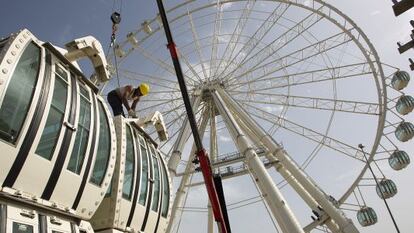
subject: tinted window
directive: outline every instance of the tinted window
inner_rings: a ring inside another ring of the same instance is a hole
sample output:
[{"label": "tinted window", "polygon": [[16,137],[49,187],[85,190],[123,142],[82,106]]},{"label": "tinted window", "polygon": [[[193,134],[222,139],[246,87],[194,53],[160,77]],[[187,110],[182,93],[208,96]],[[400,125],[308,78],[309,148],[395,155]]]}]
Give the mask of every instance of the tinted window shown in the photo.
[{"label": "tinted window", "polygon": [[153,211],[157,211],[158,210],[160,189],[160,180],[159,169],[158,160],[155,153],[154,149],[151,145],[151,151],[153,164],[154,170],[154,187],[153,196],[152,209]]},{"label": "tinted window", "polygon": [[124,171],[123,188],[123,197],[130,200],[131,199],[132,191],[134,180],[134,167],[135,163],[134,158],[134,150],[133,139],[131,130],[129,126],[126,126],[126,141],[127,145],[126,150],[126,154]]},{"label": "tinted window", "polygon": [[24,223],[13,222],[13,230],[12,228],[13,233],[33,233],[33,227],[32,225],[22,224]]},{"label": "tinted window", "polygon": [[0,138],[9,142],[15,143],[19,135],[28,111],[35,89],[40,63],[40,48],[31,42],[25,50],[17,64],[14,72],[12,75],[0,109]]},{"label": "tinted window", "polygon": [[161,212],[162,216],[166,218],[168,213],[169,203],[169,182],[165,168],[163,165],[161,165],[162,169],[161,168],[162,178],[163,187],[162,196],[162,208]]},{"label": "tinted window", "polygon": [[109,127],[107,116],[102,103],[99,101],[99,112],[100,126],[99,137],[98,148],[92,174],[90,181],[91,182],[98,185],[101,185],[108,165],[110,153],[111,143]]},{"label": "tinted window", "polygon": [[0,53],[3,48],[7,43],[9,38],[6,38],[0,41]]},{"label": "tinted window", "polygon": [[113,176],[111,180],[111,181],[106,191],[105,196],[106,197],[110,197],[112,192],[112,187],[114,180]]},{"label": "tinted window", "polygon": [[146,200],[147,196],[148,184],[148,167],[149,169],[148,162],[148,153],[146,148],[146,144],[144,140],[140,137],[139,138],[139,142],[141,150],[142,164],[142,170],[141,179],[140,184],[141,182],[141,188],[139,198],[139,204],[144,205],[145,205]]},{"label": "tinted window", "polygon": [[55,146],[58,140],[59,134],[63,123],[66,106],[68,91],[68,86],[66,82],[67,78],[67,73],[63,69],[56,65],[55,79],[54,90],[51,104],[48,116],[45,127],[42,134],[39,144],[36,150],[37,154],[49,160],[52,158],[53,153]]},{"label": "tinted window", "polygon": [[68,165],[68,170],[69,170],[77,174],[80,174],[84,160],[89,136],[90,129],[91,115],[91,104],[89,98],[89,94],[84,87],[80,85],[81,94],[80,95],[80,105],[79,120],[76,132],[76,137],[75,142],[70,159]]}]

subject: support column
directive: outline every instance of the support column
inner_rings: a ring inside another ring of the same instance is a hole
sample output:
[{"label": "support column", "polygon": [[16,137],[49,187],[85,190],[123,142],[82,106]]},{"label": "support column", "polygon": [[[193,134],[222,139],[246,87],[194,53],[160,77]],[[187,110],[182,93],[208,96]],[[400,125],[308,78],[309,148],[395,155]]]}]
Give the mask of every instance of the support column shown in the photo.
[{"label": "support column", "polygon": [[[212,162],[216,160],[217,159],[218,149],[217,144],[216,123],[216,119],[215,108],[214,106],[211,102],[209,107],[210,109],[209,114],[210,112],[210,151],[209,155]],[[208,220],[207,233],[213,233],[214,231],[214,217],[212,212],[212,208],[209,202],[208,204]],[[215,174],[217,170],[217,169],[212,168],[213,170],[213,174]]]},{"label": "support column", "polygon": [[[177,138],[175,145],[174,143],[174,148],[171,155],[169,160],[168,161],[168,168],[172,175],[176,175],[176,170],[178,165],[181,160],[181,155],[185,144],[190,136],[191,133],[189,121],[188,122],[187,116],[184,121],[184,123]],[[193,108],[193,110],[195,113],[200,104],[201,100],[201,95],[196,95],[198,96],[193,96],[191,104]]]},{"label": "support column", "polygon": [[240,153],[246,157],[245,162],[249,168],[264,198],[272,213],[284,233],[304,233],[298,221],[287,204],[281,193],[274,183],[263,164],[254,150],[253,146],[237,124],[233,116],[229,113],[220,96],[214,91],[212,95],[215,103]]},{"label": "support column", "polygon": [[207,229],[207,233],[213,233],[214,231],[214,218],[211,205],[209,203],[208,206],[208,220]]},{"label": "support column", "polygon": [[[265,155],[266,157],[276,170],[288,183],[299,195],[312,210],[316,212],[321,216],[325,213],[324,211],[319,209],[320,205],[316,201],[304,188],[297,180],[276,158],[272,153],[266,151]],[[258,136],[254,134],[252,130],[248,128],[240,118],[236,118],[237,122],[245,133],[247,133],[248,137],[252,140],[254,144],[258,145],[262,144],[261,143]],[[331,219],[327,219],[325,223],[330,230],[334,233],[338,233],[338,227]]]},{"label": "support column", "polygon": [[359,232],[350,219],[346,218],[342,211],[336,208],[327,198],[325,193],[318,187],[313,182],[286,153],[271,136],[267,134],[265,130],[259,126],[245,110],[226,93],[223,89],[217,90],[231,109],[236,112],[240,118],[246,125],[250,129],[260,138],[260,142],[271,151],[271,152],[292,175],[314,199],[335,222],[339,226],[340,232],[347,233],[357,233]]},{"label": "support column", "polygon": [[[191,162],[195,159],[196,149],[197,149],[195,144],[193,144],[189,157],[187,164],[178,188],[176,194],[172,207],[172,210],[169,224],[166,231],[167,233],[171,233],[171,231],[175,221],[179,218],[179,214],[178,207],[183,207],[185,195],[187,191],[190,180],[191,173],[194,169],[194,164]],[[204,110],[202,117],[201,123],[199,126],[200,137],[203,138],[206,127],[209,119],[208,110]]]}]

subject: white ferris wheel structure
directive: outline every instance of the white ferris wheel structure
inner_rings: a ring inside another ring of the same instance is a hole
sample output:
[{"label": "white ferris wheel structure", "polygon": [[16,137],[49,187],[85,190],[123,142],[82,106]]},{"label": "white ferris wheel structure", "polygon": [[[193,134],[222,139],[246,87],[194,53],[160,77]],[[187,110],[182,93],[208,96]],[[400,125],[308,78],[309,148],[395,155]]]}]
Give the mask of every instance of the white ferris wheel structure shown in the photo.
[{"label": "white ferris wheel structure", "polygon": [[[396,184],[382,171],[389,167],[400,171],[410,163],[407,153],[397,147],[414,136],[414,126],[404,120],[404,116],[413,110],[414,100],[402,91],[409,81],[409,75],[395,67],[382,63],[373,45],[358,25],[334,6],[319,0],[231,0],[197,1],[189,0],[169,9],[167,14],[179,52],[181,63],[201,136],[208,147],[214,173],[222,176],[225,193],[239,184],[235,194],[226,197],[233,232],[262,228],[248,218],[256,219],[254,208],[262,208],[269,217],[266,221],[275,232],[293,233],[300,232],[357,232],[380,221],[370,200],[374,197],[389,199],[397,193]],[[143,23],[116,44],[112,57],[117,59],[120,85],[144,82],[151,86],[151,94],[139,101],[138,114],[143,115],[156,109],[162,113],[170,138],[160,146],[168,161],[169,170],[175,175],[174,182],[176,189],[168,232],[190,232],[186,219],[203,218],[199,225],[205,224],[205,232],[214,232],[212,216],[199,171],[194,163],[195,149],[175,73],[165,46],[165,37],[159,15]],[[375,171],[376,182],[369,171],[369,166]],[[242,221],[233,216],[246,216]],[[358,148],[361,143],[365,148]]]}]

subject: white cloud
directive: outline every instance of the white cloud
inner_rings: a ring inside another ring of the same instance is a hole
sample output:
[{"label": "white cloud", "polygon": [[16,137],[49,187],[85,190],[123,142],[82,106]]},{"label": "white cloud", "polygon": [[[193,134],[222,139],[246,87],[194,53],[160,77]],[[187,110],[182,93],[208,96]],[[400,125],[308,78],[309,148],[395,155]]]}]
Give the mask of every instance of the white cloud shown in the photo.
[{"label": "white cloud", "polygon": [[381,11],[377,10],[370,12],[370,16],[375,16],[382,13]]},{"label": "white cloud", "polygon": [[230,3],[226,3],[222,4],[220,9],[222,10],[222,11],[227,9],[231,7],[233,4],[234,3],[228,2]]},{"label": "white cloud", "polygon": [[[220,3],[219,7],[220,11],[221,11],[225,10],[229,8],[234,4],[231,2],[221,3],[221,0]],[[219,1],[215,0],[211,2],[216,3]],[[217,8],[217,4],[215,7]]]},{"label": "white cloud", "polygon": [[229,42],[229,37],[227,36],[221,36],[223,35],[217,37],[217,38],[220,43],[225,43]]},{"label": "white cloud", "polygon": [[279,113],[283,110],[283,106],[265,106],[265,111],[271,113]]},{"label": "white cloud", "polygon": [[222,135],[219,135],[219,140],[225,142],[229,142],[233,140],[230,138],[230,137]]}]

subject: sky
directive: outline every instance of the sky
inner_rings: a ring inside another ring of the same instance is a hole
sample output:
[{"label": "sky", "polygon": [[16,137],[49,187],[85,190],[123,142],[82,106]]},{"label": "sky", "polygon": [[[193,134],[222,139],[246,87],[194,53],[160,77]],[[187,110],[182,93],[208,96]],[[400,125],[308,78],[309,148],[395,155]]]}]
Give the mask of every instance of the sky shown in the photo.
[{"label": "sky", "polygon": [[[0,38],[23,28],[27,28],[41,40],[51,42],[59,47],[74,39],[88,35],[92,35],[100,40],[105,50],[108,46],[112,26],[109,18],[114,8],[122,11],[122,21],[118,34],[121,42],[129,31],[136,30],[144,20],[152,19],[157,13],[155,1],[141,0],[135,1],[131,0],[123,1],[121,8],[120,1],[109,1],[105,0],[85,1],[78,0],[68,1],[45,0],[40,2],[32,1],[15,0],[2,4],[0,11],[1,18],[0,25]],[[349,0],[345,1],[335,0],[326,1],[339,9],[351,18],[357,24],[361,27],[377,50],[382,62],[409,71],[408,58],[414,55],[413,51],[409,51],[402,55],[398,54],[396,46],[397,41],[408,41],[411,28],[408,21],[414,17],[414,10],[410,11],[399,17],[394,16],[391,7],[393,3],[389,0]],[[411,232],[414,227],[410,216],[414,208],[412,180],[414,176],[414,170],[411,165],[405,170],[397,172],[387,168],[386,163],[382,163],[386,176],[394,180],[398,187],[399,193],[389,201],[391,207],[402,232]],[[348,182],[352,175],[352,163],[344,165],[347,161],[340,159],[325,158],[310,165],[309,171],[324,188],[340,193],[344,188],[340,181]],[[234,223],[235,233],[250,232],[256,228],[258,224],[263,224],[262,232],[274,232],[269,220],[265,218],[265,209],[260,204],[251,207],[241,208],[231,213],[230,221]],[[348,118],[340,114],[335,116],[331,134],[340,137],[346,138],[356,144],[359,140],[365,140],[369,143],[368,137],[372,122],[364,118]],[[384,206],[371,189],[366,191],[368,205],[373,206],[380,218],[379,223],[372,227],[366,228],[360,228],[362,232],[388,233],[394,231]],[[246,179],[239,178],[225,182],[225,190],[230,203],[245,199],[257,193],[254,186]],[[308,112],[296,111],[287,111],[286,116],[295,121],[300,121],[304,114],[309,114],[309,122],[305,119],[302,123],[310,125],[315,129],[324,130],[326,125],[324,120],[329,119],[329,114],[312,115]],[[338,84],[340,97],[355,98],[368,101],[371,97],[367,91],[366,95],[353,95],[353,91],[364,94],[365,83],[357,84],[344,82]],[[197,213],[187,212],[184,216],[182,226],[184,232],[192,232],[207,221],[204,213]],[[287,132],[282,132],[278,130],[276,136],[285,143],[287,149],[293,154],[299,154],[301,150],[309,152],[313,147],[304,143],[302,148],[295,148],[290,142],[301,143],[303,139],[298,139]],[[192,191],[189,201],[191,206],[200,206],[206,202],[203,188],[197,188]],[[291,198],[289,202],[294,210],[301,211],[303,207],[291,189],[287,188],[282,191]],[[234,146],[229,145],[231,140],[228,133],[224,129],[220,137],[223,146],[222,153],[233,151]],[[333,95],[330,91],[322,92],[323,86],[302,90],[296,89],[296,93],[303,91],[312,96]],[[168,58],[167,50],[153,48],[165,43],[163,37],[157,42],[152,45],[148,42],[148,50],[163,54],[163,58]],[[126,61],[125,67],[142,66],[147,65],[146,61],[138,57],[136,61],[132,58]],[[412,155],[414,151],[414,147],[412,141],[403,144],[398,142],[399,147]],[[173,31],[179,43],[185,43],[188,38],[184,38],[186,34]],[[302,213],[298,213],[301,222],[309,222],[309,214],[307,209]],[[167,9],[180,2],[171,0],[165,2]],[[414,84],[403,90],[407,94],[412,94],[414,90]],[[409,115],[405,120],[414,122],[414,115]],[[237,224],[249,220],[257,224]],[[346,130],[347,126],[356,130],[352,133]],[[165,72],[157,70],[153,74],[165,74]],[[273,171],[272,178],[281,179]],[[86,72],[91,71],[87,66],[83,66]],[[303,157],[296,157],[298,161],[303,162]],[[321,154],[334,153],[322,150]],[[199,33],[203,34],[203,29],[200,25]],[[355,213],[347,212],[350,216],[354,217]],[[359,124],[352,121],[356,119],[360,120]],[[315,117],[323,120],[312,121]],[[120,80],[124,83],[129,80]]]}]

